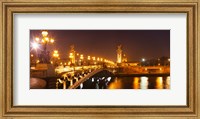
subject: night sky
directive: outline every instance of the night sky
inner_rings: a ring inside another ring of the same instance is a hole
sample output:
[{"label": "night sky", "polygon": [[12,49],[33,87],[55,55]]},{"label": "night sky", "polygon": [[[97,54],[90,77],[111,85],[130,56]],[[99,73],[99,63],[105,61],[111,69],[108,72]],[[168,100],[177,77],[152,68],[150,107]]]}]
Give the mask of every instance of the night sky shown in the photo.
[{"label": "night sky", "polygon": [[[151,59],[152,58],[158,58],[164,56],[170,57],[170,30],[48,30],[48,36],[54,38],[55,40],[54,44],[52,45],[48,45],[48,49],[51,53],[54,50],[58,50],[61,59],[64,58],[68,58],[69,53],[71,44],[72,45],[76,46],[75,47],[76,52],[84,55],[85,56],[89,55],[92,56],[101,57],[114,61],[116,61],[116,50],[118,45],[121,44],[122,46],[123,54],[126,54],[128,61],[137,61],[141,60],[141,58]],[[30,33],[31,43],[35,37],[39,37],[42,38],[41,34],[42,30],[31,30]]]}]

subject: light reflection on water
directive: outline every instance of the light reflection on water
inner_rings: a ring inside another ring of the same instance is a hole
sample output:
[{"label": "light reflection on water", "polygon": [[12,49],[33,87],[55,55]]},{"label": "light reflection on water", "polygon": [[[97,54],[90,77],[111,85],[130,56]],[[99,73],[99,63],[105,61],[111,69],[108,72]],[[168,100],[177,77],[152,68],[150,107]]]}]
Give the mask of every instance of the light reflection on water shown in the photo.
[{"label": "light reflection on water", "polygon": [[166,80],[166,89],[170,89],[170,77],[168,76]]},{"label": "light reflection on water", "polygon": [[[112,81],[110,83],[107,88],[110,89],[169,89],[170,87],[170,76],[166,76],[168,77],[117,77]],[[130,84],[132,85],[129,85]]]},{"label": "light reflection on water", "polygon": [[156,80],[156,89],[163,89],[163,77],[157,77]]},{"label": "light reflection on water", "polygon": [[115,82],[110,83],[110,85],[108,85],[108,89],[121,89],[122,88],[122,84],[121,79],[120,79],[116,77],[114,81]]},{"label": "light reflection on water", "polygon": [[140,80],[141,80],[140,84],[140,88],[143,89],[148,89],[148,77],[141,77]]},{"label": "light reflection on water", "polygon": [[140,87],[140,81],[139,83],[140,79],[139,77],[134,77],[133,82],[133,88],[135,89],[139,89]]}]

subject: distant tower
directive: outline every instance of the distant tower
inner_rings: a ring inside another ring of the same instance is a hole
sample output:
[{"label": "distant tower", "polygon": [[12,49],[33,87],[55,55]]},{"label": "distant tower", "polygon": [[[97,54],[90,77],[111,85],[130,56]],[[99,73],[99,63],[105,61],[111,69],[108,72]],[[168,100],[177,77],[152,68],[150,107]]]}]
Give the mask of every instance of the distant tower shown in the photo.
[{"label": "distant tower", "polygon": [[75,64],[75,57],[76,55],[75,54],[74,45],[71,45],[70,48],[71,48],[70,52],[70,56],[69,56],[71,60],[71,63],[74,64]]},{"label": "distant tower", "polygon": [[121,47],[123,46],[120,45],[118,46],[117,47],[117,63],[121,63],[122,61],[122,48]]}]

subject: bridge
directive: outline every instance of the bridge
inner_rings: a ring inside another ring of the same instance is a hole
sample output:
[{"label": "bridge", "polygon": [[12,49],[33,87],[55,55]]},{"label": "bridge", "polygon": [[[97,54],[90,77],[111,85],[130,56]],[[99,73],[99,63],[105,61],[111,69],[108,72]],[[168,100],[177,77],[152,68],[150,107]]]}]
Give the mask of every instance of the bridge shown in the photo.
[{"label": "bridge", "polygon": [[111,75],[109,74],[113,75],[111,74],[113,73],[109,72],[109,70],[101,68],[102,69],[97,69],[86,75],[76,82],[71,86],[70,85],[68,89],[75,89],[81,85],[82,87],[83,85],[84,82],[92,77],[104,77],[102,76],[107,77]]},{"label": "bridge", "polygon": [[[114,66],[116,67],[97,65],[92,65],[90,66],[86,66],[70,68],[64,72],[60,73],[59,76],[60,78],[57,79],[56,87],[57,89],[62,87],[63,89],[75,89],[80,88],[80,89],[84,88],[84,86],[85,84],[89,86],[94,84],[96,87],[94,88],[102,88],[97,85],[95,85],[101,83],[99,81],[106,83],[108,83],[110,79],[106,79],[109,77],[127,77],[131,76],[135,77],[146,76],[157,76],[155,77],[164,76],[169,76],[170,74],[169,67],[154,66],[150,67],[151,66],[145,67],[139,67],[141,66],[135,67],[120,67]],[[122,68],[126,69],[122,72],[117,71],[121,68]],[[133,72],[132,73],[133,69],[137,71],[139,72]],[[132,71],[130,72],[126,70],[127,69]]]},{"label": "bridge", "polygon": [[[52,80],[50,81],[46,80],[49,82],[48,85],[53,85],[54,89],[79,89],[83,89],[87,87],[91,87],[91,84],[95,89],[102,88],[107,88],[104,86],[100,86],[100,83],[105,83],[103,84],[109,83],[109,80],[114,79],[110,77],[139,77],[144,76],[149,77],[153,76],[154,77],[162,77],[169,76],[170,74],[170,67],[168,66],[127,66],[129,65],[123,66],[117,66],[116,64],[110,63],[107,63],[103,64],[89,65],[69,66],[70,65],[63,66],[59,66],[55,68],[56,76],[54,76],[54,81]],[[42,69],[40,67],[36,69],[38,70]]]},{"label": "bridge", "polygon": [[[83,88],[83,83],[92,78],[93,77],[105,77],[102,79],[106,79],[105,80],[109,77],[114,76],[113,71],[111,71],[111,69],[100,67],[97,68],[84,70],[81,71],[67,72],[61,74],[61,78],[58,78],[56,83],[56,87],[57,89],[59,88],[59,84],[63,84],[63,89],[68,89],[66,88],[70,89]],[[93,82],[95,82],[93,78],[92,81]]]}]

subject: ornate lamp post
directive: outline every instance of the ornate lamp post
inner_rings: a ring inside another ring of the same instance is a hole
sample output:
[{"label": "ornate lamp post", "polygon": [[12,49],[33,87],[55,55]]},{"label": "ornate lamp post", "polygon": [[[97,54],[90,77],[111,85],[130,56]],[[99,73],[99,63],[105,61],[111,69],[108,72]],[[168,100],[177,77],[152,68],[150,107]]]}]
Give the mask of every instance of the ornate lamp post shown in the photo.
[{"label": "ornate lamp post", "polygon": [[76,62],[75,57],[76,59],[76,51],[74,49],[74,45],[72,45],[71,44],[70,49],[71,47],[69,55],[70,60],[70,64],[73,68],[74,73],[75,72],[75,68]]},{"label": "ornate lamp post", "polygon": [[91,57],[89,55],[87,58],[87,65],[91,65],[90,64]]},{"label": "ornate lamp post", "polygon": [[82,53],[80,56],[81,65],[83,65],[83,61],[84,57]]},{"label": "ornate lamp post", "polygon": [[96,57],[92,57],[93,63],[94,64],[96,64]]},{"label": "ornate lamp post", "polygon": [[55,63],[55,65],[57,65],[57,61],[59,57],[58,50],[54,50],[53,56]]},{"label": "ornate lamp post", "polygon": [[43,63],[50,63],[50,54],[48,50],[47,52],[47,45],[49,44],[53,44],[54,43],[54,39],[53,38],[49,38],[48,36],[48,32],[46,31],[42,31],[42,38],[37,37],[36,36],[35,41],[43,46],[43,49],[40,55],[39,56],[40,62]]}]

